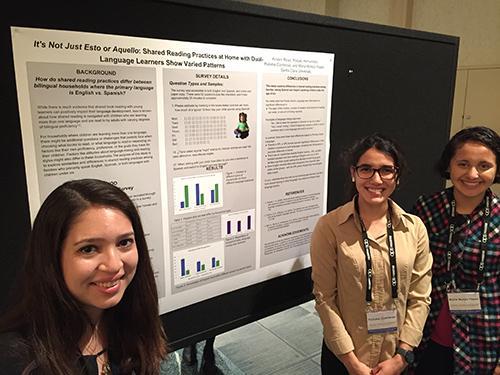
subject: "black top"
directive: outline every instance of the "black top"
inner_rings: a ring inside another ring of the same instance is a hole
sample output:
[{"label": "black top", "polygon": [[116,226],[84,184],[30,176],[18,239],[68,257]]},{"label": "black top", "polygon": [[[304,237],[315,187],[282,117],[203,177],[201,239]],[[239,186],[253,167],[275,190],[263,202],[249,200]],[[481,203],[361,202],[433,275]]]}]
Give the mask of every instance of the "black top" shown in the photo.
[{"label": "black top", "polygon": [[[0,375],[15,375],[19,374],[42,375],[42,372],[38,369],[33,357],[32,353],[24,338],[17,332],[0,333]],[[81,355],[78,359],[77,363],[83,374],[88,375],[98,375],[98,371],[96,355]],[[111,366],[112,374],[120,374],[119,366],[114,363],[111,353],[107,353],[111,361]]]},{"label": "black top", "polygon": [[[24,374],[22,372],[30,366],[35,367],[32,358],[31,352],[20,334],[15,332],[0,333],[0,375]],[[32,372],[32,374],[36,374],[36,372]]]}]

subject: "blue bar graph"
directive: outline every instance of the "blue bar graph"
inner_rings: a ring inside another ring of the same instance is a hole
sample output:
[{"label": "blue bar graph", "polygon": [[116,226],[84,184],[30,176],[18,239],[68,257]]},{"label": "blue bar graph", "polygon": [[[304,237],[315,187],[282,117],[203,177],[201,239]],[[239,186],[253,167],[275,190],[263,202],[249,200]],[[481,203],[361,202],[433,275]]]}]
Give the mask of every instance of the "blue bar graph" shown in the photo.
[{"label": "blue bar graph", "polygon": [[181,266],[181,276],[185,276],[186,274],[185,261],[184,257],[180,262]]},{"label": "blue bar graph", "polygon": [[221,222],[220,226],[221,236],[224,238],[235,236],[241,236],[239,235],[250,233],[255,231],[255,209],[251,209],[249,210],[244,210],[221,215]]},{"label": "blue bar graph", "polygon": [[[195,281],[207,278],[208,276],[224,272],[225,264],[224,252],[225,248],[223,241],[218,241],[210,244],[203,244],[190,248],[178,250],[173,253],[173,267],[174,285],[178,286],[188,284]],[[195,202],[193,194],[192,202],[193,206]],[[235,227],[231,230],[235,233]],[[226,229],[224,224],[223,230]],[[194,193],[194,185],[193,190]]]},{"label": "blue bar graph", "polygon": [[[175,215],[181,214],[219,207],[223,207],[223,174],[219,172],[202,175],[198,175],[178,177],[173,178],[173,190],[174,212]],[[187,267],[189,267],[189,261],[187,261]],[[194,272],[194,263],[193,270]]]}]

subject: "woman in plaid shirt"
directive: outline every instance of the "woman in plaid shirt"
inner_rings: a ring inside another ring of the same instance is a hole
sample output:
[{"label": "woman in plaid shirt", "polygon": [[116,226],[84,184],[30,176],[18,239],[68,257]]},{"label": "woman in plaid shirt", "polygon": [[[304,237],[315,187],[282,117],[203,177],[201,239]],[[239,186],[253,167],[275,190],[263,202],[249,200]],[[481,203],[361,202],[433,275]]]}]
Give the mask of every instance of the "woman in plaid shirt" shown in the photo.
[{"label": "woman in plaid shirt", "polygon": [[426,323],[423,340],[417,352],[417,374],[500,374],[499,358],[500,298],[500,200],[489,188],[494,183],[500,181],[500,172],[497,167],[500,153],[500,138],[497,133],[486,127],[465,128],[456,134],[445,147],[438,165],[439,174],[452,181],[452,187],[432,195],[419,197],[414,211],[423,221],[427,228],[434,260],[433,269],[431,310]]}]

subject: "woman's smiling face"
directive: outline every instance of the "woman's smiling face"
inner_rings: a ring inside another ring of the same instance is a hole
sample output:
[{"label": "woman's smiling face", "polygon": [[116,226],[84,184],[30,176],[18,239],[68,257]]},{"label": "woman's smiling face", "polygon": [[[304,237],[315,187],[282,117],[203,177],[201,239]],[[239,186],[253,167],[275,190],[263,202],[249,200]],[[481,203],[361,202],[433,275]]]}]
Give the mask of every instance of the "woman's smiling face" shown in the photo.
[{"label": "woman's smiling face", "polygon": [[138,261],[138,253],[135,242],[133,227],[127,216],[119,210],[111,207],[101,206],[91,206],[75,218],[63,243],[61,255],[61,264],[64,280],[69,291],[72,295],[84,308],[91,318],[98,319],[102,311],[116,305],[121,301],[126,289],[134,277]]},{"label": "woman's smiling face", "polygon": [[497,164],[496,157],[492,150],[480,143],[474,142],[466,142],[457,148],[455,153],[450,162],[449,168],[450,178],[453,184],[456,197],[466,199],[482,197],[486,191],[493,183],[495,179],[497,171]]},{"label": "woman's smiling face", "polygon": [[[379,172],[375,172],[372,177],[366,179],[359,177],[354,167],[351,167],[351,175],[355,182],[356,188],[359,195],[359,204],[376,205],[385,204],[390,196],[395,190],[397,183],[397,174],[391,179],[382,179]],[[372,147],[362,154],[357,163],[356,167],[365,166],[377,169],[385,167],[390,168],[396,168],[393,158],[387,154]]]}]

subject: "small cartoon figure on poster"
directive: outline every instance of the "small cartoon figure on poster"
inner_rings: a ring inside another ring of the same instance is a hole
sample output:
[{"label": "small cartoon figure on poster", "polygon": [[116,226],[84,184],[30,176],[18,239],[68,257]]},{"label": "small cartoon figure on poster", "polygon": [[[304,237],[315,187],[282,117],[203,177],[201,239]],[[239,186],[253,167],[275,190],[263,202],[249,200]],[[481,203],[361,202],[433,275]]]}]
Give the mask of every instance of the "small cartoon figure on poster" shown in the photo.
[{"label": "small cartoon figure on poster", "polygon": [[234,131],[236,138],[245,139],[249,134],[249,127],[247,123],[247,114],[243,112],[239,113],[239,121],[235,130]]}]

